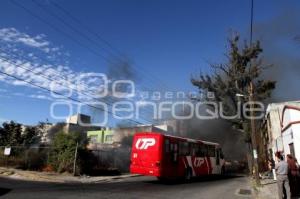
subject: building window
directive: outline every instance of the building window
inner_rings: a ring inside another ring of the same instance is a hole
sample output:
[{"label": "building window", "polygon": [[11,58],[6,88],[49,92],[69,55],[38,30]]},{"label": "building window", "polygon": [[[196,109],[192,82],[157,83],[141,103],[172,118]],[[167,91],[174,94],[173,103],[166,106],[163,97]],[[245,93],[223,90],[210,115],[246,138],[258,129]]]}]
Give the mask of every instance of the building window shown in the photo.
[{"label": "building window", "polygon": [[97,138],[99,137],[96,135],[91,135],[90,137],[89,135],[90,142],[93,143],[93,144],[98,142]]},{"label": "building window", "polygon": [[113,135],[106,135],[105,142],[112,142],[113,140]]},{"label": "building window", "polygon": [[295,156],[294,144],[292,143],[289,144],[290,153],[294,158]]}]

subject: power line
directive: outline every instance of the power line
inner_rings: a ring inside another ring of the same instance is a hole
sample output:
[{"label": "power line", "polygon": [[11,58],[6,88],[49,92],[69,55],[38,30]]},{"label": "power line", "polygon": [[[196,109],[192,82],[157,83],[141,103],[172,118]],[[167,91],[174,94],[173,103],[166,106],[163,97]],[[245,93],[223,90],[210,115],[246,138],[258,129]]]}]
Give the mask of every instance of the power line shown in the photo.
[{"label": "power line", "polygon": [[[66,37],[71,40],[78,45],[88,50],[93,54],[96,56],[99,56],[109,63],[113,65],[115,64],[114,62],[102,54],[86,45],[73,37],[72,35],[67,33],[68,32],[63,31],[59,28],[54,25],[33,12],[29,9],[24,6],[20,3],[14,0],[9,1],[11,2],[16,6],[23,9],[24,10],[29,14],[41,22],[45,24],[56,31],[61,33]],[[145,77],[148,78],[151,76],[147,74]],[[136,72],[138,70],[134,68],[133,68]],[[152,89],[147,88],[150,90]]]},{"label": "power line", "polygon": [[61,11],[75,22],[80,25],[91,34],[93,35],[104,43],[114,51],[121,56],[123,56],[123,53],[118,49],[114,47],[111,43],[106,40],[99,34],[95,32],[88,26],[81,22],[78,18],[74,17],[71,13],[55,2],[53,1],[48,2],[57,8],[57,9],[61,10]]},{"label": "power line", "polygon": [[[82,92],[76,88],[67,87],[63,82],[58,81],[55,79],[49,77],[40,72],[36,72],[26,67],[21,66],[25,64],[26,63],[22,63],[20,64],[14,63],[8,59],[4,58],[5,57],[0,56],[0,60],[1,59],[11,64],[12,64],[17,67],[24,69],[24,70],[29,72],[37,76],[40,76],[50,81],[52,81],[59,84],[60,85],[68,89],[70,89],[70,88],[75,90],[78,94],[84,95],[95,100],[100,100],[98,99],[97,99],[89,95]],[[71,82],[67,82],[65,83],[69,83]],[[107,103],[110,105],[112,104]]]},{"label": "power line", "polygon": [[[98,101],[100,100],[91,96],[92,94],[88,93],[91,95],[85,94],[85,93],[81,91],[76,88],[72,88],[65,85],[61,82],[58,81],[58,83],[56,80],[49,77],[43,74],[41,74],[37,73],[32,70],[27,68],[28,67],[21,66],[25,64],[23,63],[19,64],[11,62],[9,59],[4,58],[0,56],[1,59],[4,60],[9,63],[12,64],[16,67],[22,68],[23,69],[29,72],[38,76],[39,75],[46,79],[50,81],[52,81],[56,82],[62,86],[68,89],[70,88],[75,90],[79,95],[84,95],[89,98],[90,98],[96,101]],[[112,107],[113,105],[111,104],[115,102],[115,101],[110,103],[104,100],[102,100],[107,104]],[[140,118],[147,122],[151,123],[150,121],[144,118]]]},{"label": "power line", "polygon": [[[52,1],[51,0],[50,4],[54,5],[56,8],[60,10],[66,15],[78,24],[85,28],[83,29],[88,31],[88,32],[96,37],[103,42],[113,50],[120,56],[124,55],[122,54],[118,48],[114,47],[111,43],[106,40],[100,35],[89,28],[89,26],[88,26],[83,23],[77,18],[74,16],[68,11],[64,8],[58,4]],[[161,83],[161,80],[157,78],[153,75],[152,75],[155,79],[160,81]],[[164,87],[169,87],[164,84],[163,82],[163,84]],[[147,76],[149,73],[149,71],[144,71],[148,73]]]},{"label": "power line", "polygon": [[[56,26],[44,19],[43,19],[21,4],[13,0],[11,0],[12,3],[17,6],[21,8],[37,19],[43,23],[44,23],[56,31],[61,33],[68,38],[82,47],[86,48],[87,49],[94,54],[94,55],[99,56],[105,60],[107,62],[113,65],[116,63],[110,60],[110,59],[84,44],[76,39],[71,35],[63,31],[61,31],[61,29],[56,27]],[[45,11],[50,15],[53,17],[54,17],[60,21],[66,26],[70,28],[78,34],[79,34],[91,42],[92,41],[90,38],[86,38],[86,36],[83,36],[84,34],[77,30],[66,22],[61,18],[56,15],[48,10],[42,6],[38,4],[33,1],[34,3]],[[146,72],[140,69],[140,71],[135,68],[131,68],[137,72],[142,72],[146,75],[144,77],[149,78],[147,79],[151,80],[149,73],[150,72]],[[156,82],[158,86],[162,81],[158,79],[154,76],[151,76],[153,77],[157,79],[155,82]],[[146,88],[149,90],[152,90],[148,88]]]},{"label": "power line", "polygon": [[[90,48],[83,43],[78,41],[71,35],[63,31],[62,31],[54,25],[53,24],[48,22],[48,21],[41,18],[30,10],[21,4],[16,2],[13,0],[11,0],[12,3],[21,8],[27,12],[32,16],[34,17],[43,23],[44,23],[56,31],[57,31],[61,33],[65,36],[72,40],[74,42],[78,44],[83,47],[87,48],[89,50],[94,54],[98,56],[99,55],[104,58],[107,62],[114,64],[113,62],[101,54],[100,54],[96,51],[95,51],[91,48]],[[64,24],[66,25],[67,24],[64,20]],[[37,5],[42,8],[44,8],[40,6],[42,5]],[[75,30],[77,29],[73,28],[71,29]],[[149,90],[152,90],[148,88],[146,88]],[[43,9],[46,11],[48,10]],[[79,32],[77,31],[76,31],[77,33]],[[52,14],[53,16],[53,13]]]},{"label": "power line", "polygon": [[[75,98],[66,96],[56,91],[52,91],[49,89],[39,85],[35,84],[30,81],[25,80],[16,76],[10,74],[2,71],[0,71],[0,73],[10,77],[29,84],[33,86],[49,92],[55,93],[57,95],[61,96],[66,99],[68,99],[75,102],[86,105],[92,108],[101,110],[102,111],[106,112],[112,115],[114,115],[111,111],[103,109],[104,108],[97,107],[81,101]],[[129,121],[136,122],[134,123],[140,124],[144,124],[137,121],[130,119],[126,119]],[[8,61],[7,61],[1,58],[3,60],[7,62],[10,62]]]},{"label": "power line", "polygon": [[[23,66],[21,66],[25,64],[20,64],[12,63],[14,64],[15,64],[16,67],[19,67],[36,75],[39,75],[51,81],[56,81],[56,80],[49,77],[45,75],[41,72],[36,72]],[[70,88],[73,89],[79,94],[84,95],[97,101],[100,100],[91,96],[95,94],[93,93],[87,92],[89,95],[86,94],[81,91],[80,91],[76,88]],[[103,98],[102,100],[109,105],[112,106],[112,102],[113,103],[117,102],[115,101],[110,98]],[[69,80],[60,74],[57,74],[55,70],[55,74],[59,77],[60,77],[67,82],[65,83],[70,83]],[[58,83],[62,86],[63,86],[68,89],[71,87],[68,87],[61,82],[58,81]],[[83,86],[84,88],[89,87],[85,84],[82,84],[81,81],[79,85]],[[0,58],[4,59],[8,62],[13,63],[11,62],[10,60],[0,56]],[[21,58],[29,62],[32,62],[28,59],[26,59],[23,55]],[[5,53],[6,53],[1,47],[0,48],[0,52]],[[150,111],[146,111],[146,113],[151,114],[151,112]],[[149,120],[143,119],[144,120],[148,122],[150,122]],[[18,58],[15,56],[11,56],[13,57],[16,59]],[[108,101],[110,102],[107,102]]]},{"label": "power line", "polygon": [[[36,72],[32,70],[27,68],[20,65],[16,65],[16,66],[26,70],[33,73],[33,74],[42,76],[43,77],[51,81],[57,81],[54,79],[50,78],[42,73],[45,71],[37,72]],[[66,77],[60,74],[58,74],[55,70],[54,74],[58,76],[56,77],[59,77],[63,79],[66,83],[71,83]],[[27,59],[23,56],[20,57],[26,61],[31,62],[31,60]],[[80,83],[79,85],[84,87],[85,89],[87,86],[88,85]],[[0,52],[5,53],[7,53],[1,48],[0,47]],[[1,58],[7,60],[5,61],[10,62],[9,59],[7,59],[3,57],[0,56]],[[18,57],[10,55],[9,56],[14,58],[17,59],[18,59]],[[79,94],[83,94],[77,89],[75,89]],[[91,93],[87,92],[88,94],[93,95],[95,94],[93,93]],[[66,86],[64,85],[60,82],[62,86]],[[70,88],[72,89],[73,89],[75,88]],[[15,62],[14,64],[16,64]],[[67,87],[69,88],[71,87]]]},{"label": "power line", "polygon": [[250,24],[250,46],[252,46],[253,31],[253,18],[254,6],[254,2],[255,1],[251,0],[251,13],[250,17],[251,15]]},{"label": "power line", "polygon": [[32,0],[33,3],[40,8],[46,12],[51,16],[55,18],[63,24],[82,37],[90,42],[91,44],[96,45],[104,51],[106,51],[107,50],[103,47],[99,45],[96,44],[99,44],[89,37],[83,32],[78,30],[70,24],[64,20],[64,19],[57,15],[49,9],[45,9],[47,8],[43,6],[38,2],[34,0]]},{"label": "power line", "polygon": [[[72,40],[74,42],[80,45],[81,46],[86,48],[92,52],[94,53],[92,54],[98,55],[96,56],[100,55],[108,62],[112,63],[114,62],[110,62],[112,61],[106,58],[106,57],[101,54],[100,54],[96,51],[95,51],[91,48],[90,48],[83,43],[78,41],[71,35],[65,32],[60,30],[61,29],[56,27],[56,26],[44,19],[39,17],[40,16],[36,14],[21,4],[16,2],[17,1],[12,0],[11,2],[15,4],[17,6],[21,8],[37,19],[43,23],[47,24],[49,26],[56,31],[60,32],[61,33],[65,36]],[[149,76],[148,73],[146,77],[150,78],[150,74]],[[161,82],[160,81],[160,80],[157,82],[156,80],[156,83]]]}]

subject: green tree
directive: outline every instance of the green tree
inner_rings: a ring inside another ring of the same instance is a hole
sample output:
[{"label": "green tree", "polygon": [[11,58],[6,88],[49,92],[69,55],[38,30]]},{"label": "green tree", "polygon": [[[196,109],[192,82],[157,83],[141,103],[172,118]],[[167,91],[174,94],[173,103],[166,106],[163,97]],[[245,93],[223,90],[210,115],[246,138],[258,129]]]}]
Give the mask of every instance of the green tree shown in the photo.
[{"label": "green tree", "polygon": [[133,146],[132,145],[133,139],[133,135],[128,135],[130,136],[126,136],[122,138],[121,142],[122,146],[129,147]]},{"label": "green tree", "polygon": [[8,146],[17,146],[21,144],[22,142],[22,135],[21,137],[22,131],[21,124],[17,123],[13,122],[15,121],[10,121],[9,123],[7,122],[3,123],[3,128],[1,132],[1,145]]},{"label": "green tree", "polygon": [[0,145],[3,146],[18,146],[22,145],[25,146],[30,146],[30,145],[39,143],[41,134],[41,132],[38,127],[26,127],[24,131],[25,132],[23,132],[21,124],[10,121],[11,122],[7,122],[3,123],[3,129],[1,126],[0,131]]},{"label": "green tree", "polygon": [[[249,100],[247,98],[250,94],[250,86],[253,85],[254,89],[252,93],[256,100],[262,101],[270,97],[272,90],[275,89],[275,81],[262,79],[263,71],[269,67],[269,65],[264,65],[261,56],[260,56],[263,51],[258,40],[250,46],[245,43],[244,45],[240,45],[239,40],[239,36],[235,35],[233,38],[228,40],[229,46],[229,51],[226,55],[227,59],[228,59],[226,63],[216,64],[209,64],[213,72],[209,75],[200,74],[197,78],[193,77],[191,81],[194,86],[198,87],[200,92],[207,96],[207,92],[213,92],[215,97],[213,98],[205,98],[206,101],[222,102],[223,110],[223,115],[235,115],[241,106],[239,108],[239,103],[242,104]],[[249,121],[242,117],[238,118],[238,117],[229,120],[235,128],[241,129],[249,135],[250,126]],[[245,97],[237,97],[237,93],[242,95]],[[247,141],[250,141],[250,137],[247,135]]]},{"label": "green tree", "polygon": [[22,133],[22,137],[21,139],[23,143],[22,143],[23,145],[28,147],[29,146],[33,145],[34,144],[38,144],[40,142],[41,136],[41,132],[38,127],[26,127],[26,128],[23,134]]},{"label": "green tree", "polygon": [[[87,149],[86,151],[87,140],[82,134],[78,133],[69,133],[67,134],[62,132],[58,132],[54,137],[52,144],[52,149],[50,157],[50,163],[56,172],[73,172],[73,166],[75,154],[76,146],[78,142],[78,162],[82,162],[79,160],[81,159],[80,154],[86,154]],[[77,168],[79,172],[82,170],[79,163]]]},{"label": "green tree", "polygon": [[7,135],[3,128],[1,126],[0,129],[0,146],[5,146],[6,145]]}]

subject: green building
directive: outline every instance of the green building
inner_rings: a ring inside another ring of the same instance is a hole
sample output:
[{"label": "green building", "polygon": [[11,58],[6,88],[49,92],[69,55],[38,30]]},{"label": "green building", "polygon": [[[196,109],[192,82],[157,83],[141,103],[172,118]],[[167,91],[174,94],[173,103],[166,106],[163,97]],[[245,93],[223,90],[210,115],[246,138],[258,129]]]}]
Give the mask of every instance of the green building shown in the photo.
[{"label": "green building", "polygon": [[113,134],[112,130],[95,130],[91,131],[87,131],[87,137],[90,139],[90,143],[94,144],[98,143],[103,144],[112,144],[113,142]]}]

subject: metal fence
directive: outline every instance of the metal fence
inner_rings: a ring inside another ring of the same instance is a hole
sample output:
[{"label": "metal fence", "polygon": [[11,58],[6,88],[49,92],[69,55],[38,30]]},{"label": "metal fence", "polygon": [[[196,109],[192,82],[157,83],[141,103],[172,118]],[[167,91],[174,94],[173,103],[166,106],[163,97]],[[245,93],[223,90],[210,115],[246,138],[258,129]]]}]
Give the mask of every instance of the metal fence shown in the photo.
[{"label": "metal fence", "polygon": [[131,151],[130,148],[124,147],[119,148],[105,149],[92,150],[93,155],[95,156],[96,160],[94,167],[95,170],[117,170],[121,172],[127,172],[129,171],[130,161],[130,155]]},{"label": "metal fence", "polygon": [[[20,169],[33,170],[41,170],[46,169],[47,165],[49,162],[49,154],[52,148],[48,147],[30,147],[14,146],[8,147],[0,146],[0,166],[3,167],[11,167]],[[10,153],[5,155],[5,149],[6,149],[10,148],[9,152]]]},{"label": "metal fence", "polygon": [[[33,147],[11,146],[9,155],[4,154],[6,147],[0,145],[0,167],[7,167],[27,170],[44,171],[51,171],[52,169],[50,165],[51,147]],[[84,160],[79,159],[80,157],[75,161],[79,164],[83,162],[81,161],[86,161],[89,165],[90,170],[88,174],[97,175],[110,174],[114,174],[117,172],[128,172],[130,163],[130,148],[124,147],[114,148],[102,149],[90,150],[92,155],[87,156],[82,158]]]}]

